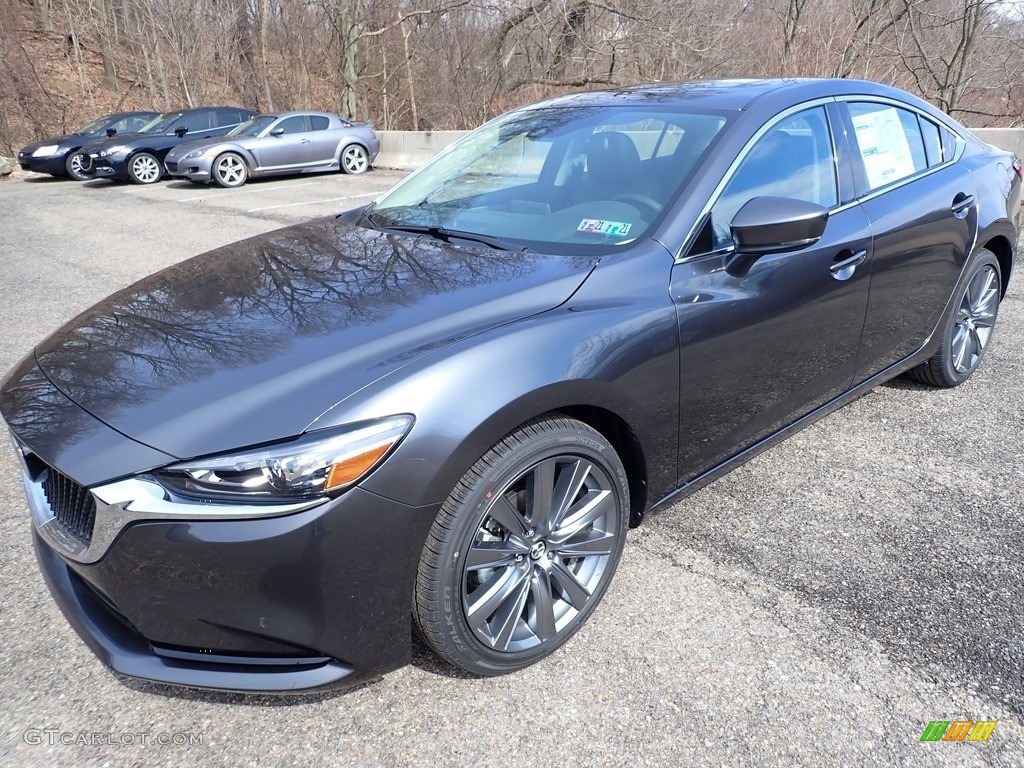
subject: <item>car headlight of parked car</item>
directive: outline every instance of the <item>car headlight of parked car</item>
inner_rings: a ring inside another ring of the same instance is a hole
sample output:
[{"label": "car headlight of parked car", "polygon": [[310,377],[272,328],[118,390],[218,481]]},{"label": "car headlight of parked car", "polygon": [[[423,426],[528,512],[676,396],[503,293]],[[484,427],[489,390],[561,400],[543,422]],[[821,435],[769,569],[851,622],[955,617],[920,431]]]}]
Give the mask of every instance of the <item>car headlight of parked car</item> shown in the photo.
[{"label": "car headlight of parked car", "polygon": [[186,160],[198,158],[203,156],[209,153],[214,147],[207,147],[209,148],[204,148],[193,151],[185,155],[181,160]]},{"label": "car headlight of parked car", "polygon": [[184,496],[230,502],[277,501],[290,498],[306,498],[336,494],[351,486],[377,466],[406,435],[415,420],[411,415],[399,415],[365,424],[334,430],[310,433],[295,441],[243,452],[176,464],[154,473],[157,479],[170,491]]},{"label": "car headlight of parked car", "polygon": [[56,153],[60,146],[55,144],[53,145],[45,145],[38,148],[32,153],[32,157],[47,157]]},{"label": "car headlight of parked car", "polygon": [[107,157],[114,156],[125,153],[127,151],[127,147],[120,145],[106,149],[99,152],[100,157]]}]

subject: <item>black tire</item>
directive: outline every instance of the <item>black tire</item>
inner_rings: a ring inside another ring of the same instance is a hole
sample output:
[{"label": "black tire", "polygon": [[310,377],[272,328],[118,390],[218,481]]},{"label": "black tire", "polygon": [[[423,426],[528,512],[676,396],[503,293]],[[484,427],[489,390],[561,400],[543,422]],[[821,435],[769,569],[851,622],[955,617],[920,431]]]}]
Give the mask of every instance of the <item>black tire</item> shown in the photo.
[{"label": "black tire", "polygon": [[937,387],[950,388],[963,383],[977,370],[987,348],[997,319],[1002,286],[1000,266],[996,256],[986,249],[979,249],[973,256],[942,326],[942,337],[938,350],[929,360],[908,372],[910,377],[920,382]]},{"label": "black tire", "polygon": [[73,180],[82,181],[91,178],[82,171],[82,162],[80,153],[76,150],[68,154],[65,161],[65,168],[67,176]]},{"label": "black tire", "polygon": [[152,184],[159,181],[163,173],[161,164],[153,154],[146,152],[140,152],[128,158],[127,165],[127,172],[131,181],[140,184]]},{"label": "black tire", "polygon": [[248,167],[244,159],[235,152],[225,152],[217,157],[211,165],[211,176],[218,185],[225,188],[235,188],[244,185],[248,178]]},{"label": "black tire", "polygon": [[[621,556],[629,518],[629,493],[626,473],[616,452],[604,437],[584,423],[556,414],[549,414],[525,424],[499,441],[466,473],[444,503],[428,535],[419,564],[413,608],[414,621],[421,637],[444,660],[475,675],[492,676],[520,670],[553,653],[579,629],[602,599]],[[550,486],[550,496],[533,492]]]}]

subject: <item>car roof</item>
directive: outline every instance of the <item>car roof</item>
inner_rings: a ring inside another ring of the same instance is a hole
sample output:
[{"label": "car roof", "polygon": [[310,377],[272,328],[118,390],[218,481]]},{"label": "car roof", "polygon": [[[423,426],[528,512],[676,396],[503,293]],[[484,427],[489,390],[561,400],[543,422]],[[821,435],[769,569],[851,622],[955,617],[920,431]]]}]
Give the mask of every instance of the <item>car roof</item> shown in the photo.
[{"label": "car roof", "polygon": [[859,94],[884,96],[917,105],[920,100],[900,90],[869,81],[828,78],[770,78],[766,79],[737,79],[703,80],[652,84],[584,92],[558,97],[531,105],[535,107],[580,106],[650,106],[660,104],[675,106],[685,105],[701,109],[728,110],[744,110],[763,97],[796,102],[815,98],[848,94]]},{"label": "car roof", "polygon": [[259,117],[272,117],[281,118],[295,116],[302,116],[306,115],[315,116],[321,116],[331,118],[339,118],[336,114],[310,110],[298,110],[294,111],[287,111],[264,113],[257,115]]}]

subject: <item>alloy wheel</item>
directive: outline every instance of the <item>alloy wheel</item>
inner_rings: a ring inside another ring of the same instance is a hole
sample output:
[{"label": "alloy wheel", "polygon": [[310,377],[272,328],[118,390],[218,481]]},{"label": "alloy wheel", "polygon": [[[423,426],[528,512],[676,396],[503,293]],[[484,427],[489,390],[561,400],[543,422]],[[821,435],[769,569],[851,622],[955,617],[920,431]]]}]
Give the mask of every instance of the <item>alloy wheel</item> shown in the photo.
[{"label": "alloy wheel", "polygon": [[954,325],[951,343],[951,358],[953,366],[958,374],[964,374],[977,366],[991,337],[999,302],[999,279],[995,269],[987,265],[972,278],[962,297]]},{"label": "alloy wheel", "polygon": [[217,160],[215,170],[218,182],[225,187],[232,187],[239,186],[245,182],[246,178],[246,168],[243,161],[235,155],[225,155]]},{"label": "alloy wheel", "polygon": [[342,166],[344,171],[349,174],[361,174],[367,170],[369,163],[367,152],[361,146],[355,145],[351,145],[343,151],[342,158]]},{"label": "alloy wheel", "polygon": [[607,576],[618,534],[620,513],[609,475],[596,464],[581,457],[566,454],[542,460],[494,494],[473,535],[466,554],[462,582],[462,604],[465,618],[474,635],[491,650],[502,652],[524,652],[556,638],[585,607]]},{"label": "alloy wheel", "polygon": [[151,156],[147,154],[143,154],[133,159],[132,164],[133,175],[139,183],[147,184],[156,182],[160,176],[160,170],[159,163]]}]

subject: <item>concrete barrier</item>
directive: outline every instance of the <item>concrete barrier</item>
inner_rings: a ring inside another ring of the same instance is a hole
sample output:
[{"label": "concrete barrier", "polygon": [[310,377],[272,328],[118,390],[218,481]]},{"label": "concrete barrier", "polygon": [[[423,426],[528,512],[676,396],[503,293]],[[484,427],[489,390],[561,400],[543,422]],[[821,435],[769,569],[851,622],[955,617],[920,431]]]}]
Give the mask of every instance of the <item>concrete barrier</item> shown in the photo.
[{"label": "concrete barrier", "polygon": [[468,131],[427,131],[423,132],[405,131],[377,131],[381,144],[381,151],[375,163],[375,167],[403,170],[415,170],[455,141],[468,133]]},{"label": "concrete barrier", "polygon": [[1014,152],[1018,158],[1024,159],[1024,129],[984,128],[970,129],[973,134],[983,141],[1004,150]]},{"label": "concrete barrier", "polygon": [[[468,133],[468,131],[428,131],[424,132],[402,131],[377,131],[381,141],[380,154],[375,164],[376,167],[402,170],[415,170],[455,141]],[[1007,129],[999,128],[978,128],[971,130],[979,139],[1005,150],[1014,152],[1018,157],[1024,159],[1024,128]]]}]

